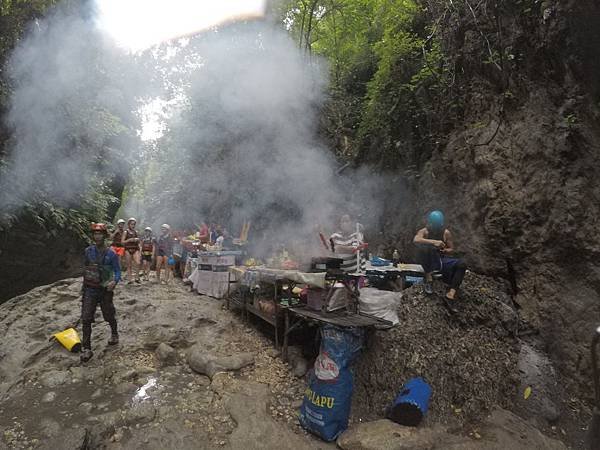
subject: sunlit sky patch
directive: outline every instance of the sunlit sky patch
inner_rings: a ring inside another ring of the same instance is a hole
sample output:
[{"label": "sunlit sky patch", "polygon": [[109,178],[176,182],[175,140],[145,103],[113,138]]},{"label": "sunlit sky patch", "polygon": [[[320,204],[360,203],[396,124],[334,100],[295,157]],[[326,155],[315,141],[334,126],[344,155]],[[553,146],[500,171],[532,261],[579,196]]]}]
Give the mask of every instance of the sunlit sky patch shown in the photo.
[{"label": "sunlit sky patch", "polygon": [[114,38],[119,45],[131,51],[139,51],[150,47],[161,42],[196,33],[229,21],[238,19],[260,17],[264,15],[266,0],[97,0],[98,12],[98,26]]}]

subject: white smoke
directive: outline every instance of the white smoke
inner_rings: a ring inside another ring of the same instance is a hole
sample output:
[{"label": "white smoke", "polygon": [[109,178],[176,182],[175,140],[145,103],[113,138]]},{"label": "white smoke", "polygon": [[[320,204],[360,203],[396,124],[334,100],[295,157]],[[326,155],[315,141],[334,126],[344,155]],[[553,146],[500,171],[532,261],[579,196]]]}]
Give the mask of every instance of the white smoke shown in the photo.
[{"label": "white smoke", "polygon": [[[333,232],[340,214],[349,213],[366,225],[377,224],[383,192],[391,187],[384,180],[364,175],[343,179],[337,174],[338,164],[318,136],[320,110],[326,97],[327,68],[323,61],[301,52],[282,28],[260,19],[214,29],[184,41],[171,42],[137,55],[126,53],[96,28],[98,17],[60,9],[32,29],[15,50],[8,69],[15,88],[8,120],[15,137],[8,168],[1,180],[0,209],[11,208],[30,200],[42,189],[51,201],[79,208],[83,191],[102,188],[94,180],[110,180],[111,176],[130,175],[131,190],[122,215],[135,215],[146,224],[156,225],[167,222],[180,227],[204,221],[222,222],[235,236],[244,221],[253,221],[253,237],[273,245],[293,241],[319,246],[317,231]],[[143,104],[178,105],[166,115],[165,136],[140,152],[141,115],[149,113]]]},{"label": "white smoke", "polygon": [[326,97],[328,69],[324,61],[301,52],[285,31],[262,20],[227,27],[193,39],[182,48],[171,51],[179,56],[169,59],[169,64],[190,66],[190,59],[197,62],[189,71],[172,70],[179,80],[187,72],[182,102],[167,122],[167,134],[157,142],[157,152],[144,180],[145,195],[132,199],[123,215],[137,214],[156,224],[166,221],[176,226],[190,226],[201,221],[223,223],[235,236],[245,221],[253,222],[254,239],[271,246],[299,240],[313,251],[319,246],[318,231],[323,230],[327,235],[335,230],[340,215],[348,212],[367,225],[375,225],[382,200],[378,193],[389,188],[381,179],[365,175],[343,178],[336,174],[339,166],[318,135],[320,110]]},{"label": "white smoke", "polygon": [[126,175],[135,150],[139,145],[135,132],[140,123],[134,112],[141,85],[133,61],[96,30],[88,15],[90,10],[61,7],[52,12],[48,17],[32,25],[28,34],[19,43],[5,68],[13,88],[8,115],[5,119],[12,133],[8,164],[0,181],[0,210],[12,210],[27,202],[44,199],[63,206],[79,206],[83,195],[93,183],[95,189],[102,189],[102,181]]}]

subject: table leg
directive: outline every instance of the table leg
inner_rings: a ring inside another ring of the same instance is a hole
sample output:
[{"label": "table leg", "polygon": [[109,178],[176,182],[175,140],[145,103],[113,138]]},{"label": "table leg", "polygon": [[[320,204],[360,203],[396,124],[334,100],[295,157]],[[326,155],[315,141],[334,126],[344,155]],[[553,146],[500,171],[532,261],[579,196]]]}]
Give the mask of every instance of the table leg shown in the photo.
[{"label": "table leg", "polygon": [[286,307],[285,312],[284,334],[283,340],[282,357],[284,362],[286,362],[288,357],[288,346],[289,324],[289,312]]},{"label": "table leg", "polygon": [[227,291],[226,306],[227,310],[230,310],[230,295],[231,277],[231,272],[228,272],[228,280]]},{"label": "table leg", "polygon": [[278,349],[279,349],[278,329],[278,315],[277,308],[275,308],[275,315],[274,320],[275,326],[274,324],[275,332],[275,348]]}]

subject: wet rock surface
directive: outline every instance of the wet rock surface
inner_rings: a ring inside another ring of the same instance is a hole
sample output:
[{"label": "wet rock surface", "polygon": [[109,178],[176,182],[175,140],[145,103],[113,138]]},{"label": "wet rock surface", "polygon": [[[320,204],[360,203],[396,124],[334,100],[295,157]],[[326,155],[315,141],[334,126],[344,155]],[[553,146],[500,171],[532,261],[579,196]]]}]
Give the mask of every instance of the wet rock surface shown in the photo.
[{"label": "wet rock surface", "polygon": [[[305,389],[305,373],[309,363],[300,347],[289,347],[289,362],[284,363],[271,338],[261,332],[260,327],[244,323],[235,312],[225,310],[221,301],[190,293],[187,287],[180,284],[163,286],[152,283],[119,286],[115,299],[121,337],[120,345],[108,347],[109,328],[102,320],[99,310],[93,330],[93,358],[85,364],[57,343],[48,341],[49,335],[75,324],[79,313],[79,280],[67,280],[59,286],[37,288],[17,303],[9,302],[1,307],[0,330],[5,331],[5,339],[0,342],[0,352],[8,363],[0,375],[0,448],[21,449],[62,448],[109,449],[178,449],[219,448],[246,449],[257,443],[264,449],[323,449],[336,447],[307,434],[298,424],[297,415]],[[511,342],[512,316],[498,306],[498,316],[489,316],[479,304],[468,306],[469,316],[452,322],[440,306],[426,303],[416,287],[406,301],[420,302],[424,319],[446,321],[446,327],[437,330],[439,337],[428,339],[437,346],[447,332],[459,356],[472,350],[462,346],[459,332],[467,335],[467,339],[480,339],[482,350],[474,356]],[[370,347],[363,354],[357,367],[353,421],[356,427],[366,407],[374,420],[382,417],[377,405],[385,405],[395,396],[396,384],[375,386],[380,392],[365,400],[365,385],[363,361],[383,376],[391,355],[396,355],[396,348],[410,349],[408,339],[403,332],[423,337],[416,328],[390,330],[399,339],[385,360],[375,361],[377,347]],[[465,438],[464,433],[473,432],[485,439],[484,427],[470,428],[468,423],[449,432],[439,427],[461,407],[454,402],[449,415],[444,408],[451,402],[448,388],[434,384],[432,407],[423,429],[404,436],[418,448],[456,448],[452,447],[426,447],[432,438],[444,435],[446,445]],[[512,364],[516,370],[518,352],[509,346],[504,356],[491,359],[495,377],[505,376],[504,368]],[[439,367],[426,359],[419,362],[415,346],[413,357],[395,361],[406,366],[403,376],[426,366]],[[376,432],[347,448],[369,448],[386,436],[384,430],[376,428]],[[477,375],[477,365],[471,365],[462,379],[451,366],[446,367],[445,383],[466,382],[467,373]],[[477,378],[471,391],[487,392],[482,387],[485,380]],[[488,334],[471,334],[468,329],[488,327]],[[503,380],[494,378],[494,392],[503,387]],[[406,320],[415,316],[407,303]],[[481,411],[464,403],[462,409]],[[402,383],[397,373],[395,384]],[[421,333],[432,332],[426,327]]]},{"label": "wet rock surface", "polygon": [[[263,448],[323,448],[328,447],[304,432],[297,423],[296,411],[304,390],[304,381],[291,375],[292,368],[272,352],[272,341],[258,331],[243,324],[236,314],[225,310],[221,301],[193,294],[182,284],[163,286],[149,282],[141,286],[123,285],[118,287],[115,298],[121,340],[119,345],[113,347],[106,344],[111,331],[98,310],[92,336],[93,358],[86,364],[79,363],[79,356],[48,340],[51,335],[75,324],[78,318],[80,281],[72,278],[57,285],[37,288],[14,302],[10,301],[1,306],[0,330],[5,337],[0,346],[3,357],[0,375],[0,448],[23,449],[67,448],[71,449],[150,449],[247,448],[249,435],[255,437]],[[188,366],[187,356],[194,354],[207,363],[200,374],[189,366],[198,367],[198,358]]]},{"label": "wet rock surface", "polygon": [[543,420],[551,424],[555,423],[560,418],[560,410],[556,401],[559,397],[559,387],[556,372],[551,362],[547,357],[530,345],[522,345],[519,357],[518,366],[520,377],[518,404],[521,410],[521,416],[528,418],[534,418],[538,420]]}]

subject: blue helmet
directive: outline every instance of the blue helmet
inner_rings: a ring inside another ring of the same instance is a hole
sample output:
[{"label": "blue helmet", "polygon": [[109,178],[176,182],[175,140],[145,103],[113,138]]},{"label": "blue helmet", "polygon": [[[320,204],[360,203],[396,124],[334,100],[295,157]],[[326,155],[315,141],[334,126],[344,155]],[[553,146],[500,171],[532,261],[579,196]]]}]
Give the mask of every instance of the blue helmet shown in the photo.
[{"label": "blue helmet", "polygon": [[434,230],[441,230],[444,226],[444,216],[442,212],[438,210],[436,210],[429,213],[427,219],[427,228]]}]

